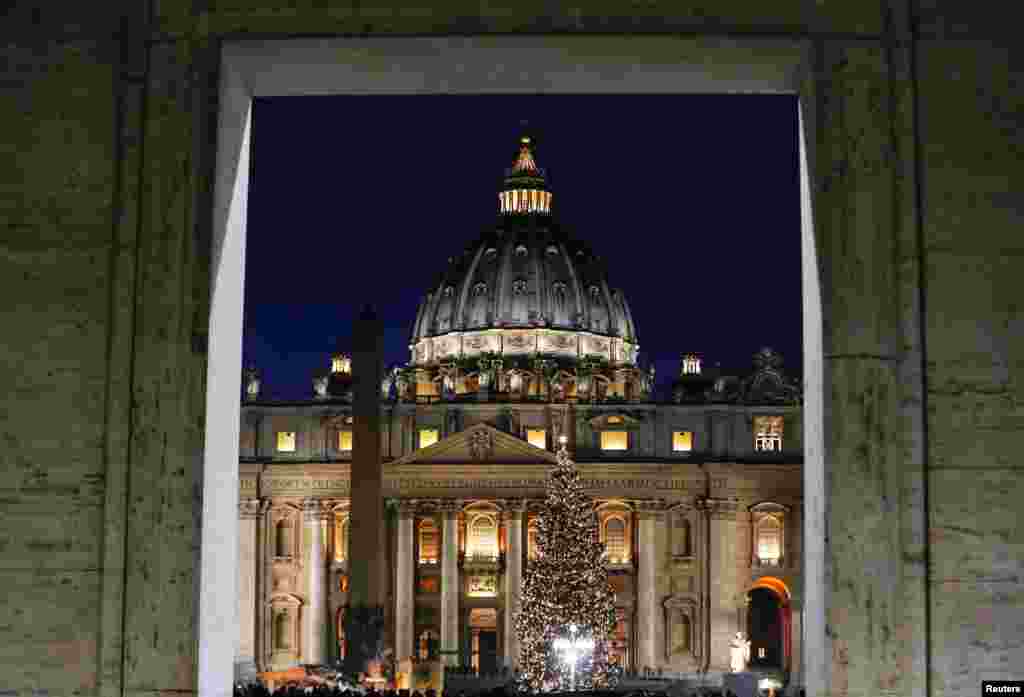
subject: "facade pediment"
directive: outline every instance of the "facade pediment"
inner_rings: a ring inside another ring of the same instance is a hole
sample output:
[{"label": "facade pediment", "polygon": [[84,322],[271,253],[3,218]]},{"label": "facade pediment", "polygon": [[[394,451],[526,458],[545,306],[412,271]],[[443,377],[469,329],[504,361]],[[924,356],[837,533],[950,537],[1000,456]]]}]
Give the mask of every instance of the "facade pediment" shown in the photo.
[{"label": "facade pediment", "polygon": [[557,457],[548,451],[531,445],[525,441],[497,429],[485,423],[477,424],[426,447],[415,451],[391,463],[392,465],[433,464],[478,464],[485,463],[508,464],[547,465],[557,463]]}]

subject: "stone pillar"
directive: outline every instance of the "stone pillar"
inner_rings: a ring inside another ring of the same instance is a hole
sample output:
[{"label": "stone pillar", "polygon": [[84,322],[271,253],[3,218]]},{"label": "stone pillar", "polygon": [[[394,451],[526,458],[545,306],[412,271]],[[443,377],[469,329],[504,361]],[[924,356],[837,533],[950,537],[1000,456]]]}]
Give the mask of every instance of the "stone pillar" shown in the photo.
[{"label": "stone pillar", "polygon": [[729,643],[736,631],[745,631],[745,627],[739,627],[736,599],[740,591],[737,565],[738,555],[737,545],[738,529],[737,517],[738,501],[732,500],[707,498],[700,503],[708,519],[709,541],[710,550],[707,566],[711,582],[708,616],[709,628],[709,669],[713,671],[728,671],[730,667],[730,656]]},{"label": "stone pillar", "polygon": [[395,655],[397,660],[403,660],[414,655],[414,616],[415,610],[414,591],[415,575],[414,542],[414,516],[416,505],[414,501],[399,501],[399,508],[396,571]]},{"label": "stone pillar", "polygon": [[505,518],[507,546],[505,558],[505,575],[506,587],[503,649],[505,666],[512,670],[517,666],[519,655],[519,644],[515,629],[515,618],[521,608],[521,602],[523,550],[523,533],[525,502],[521,500],[510,503],[504,514]]},{"label": "stone pillar", "polygon": [[460,588],[458,564],[458,520],[459,506],[453,502],[442,507],[443,520],[441,566],[442,573],[441,586],[441,659],[447,665],[457,665],[459,646],[459,602]]},{"label": "stone pillar", "polygon": [[658,664],[657,653],[657,621],[660,613],[656,587],[657,565],[656,527],[658,520],[663,514],[657,504],[649,502],[640,502],[637,518],[637,548],[636,552],[638,565],[637,576],[637,661],[640,669],[647,667],[653,668]]},{"label": "stone pillar", "polygon": [[235,681],[248,682],[256,678],[256,653],[257,557],[257,522],[261,512],[260,499],[243,499],[239,504],[239,573],[238,604],[239,630],[238,645],[235,656]]},{"label": "stone pillar", "polygon": [[304,534],[304,559],[308,580],[308,603],[304,609],[305,625],[303,655],[303,662],[307,664],[322,664],[324,659],[324,644],[323,637],[326,612],[325,564],[323,546],[323,511],[320,502],[314,499],[308,499],[303,504],[305,529]]}]

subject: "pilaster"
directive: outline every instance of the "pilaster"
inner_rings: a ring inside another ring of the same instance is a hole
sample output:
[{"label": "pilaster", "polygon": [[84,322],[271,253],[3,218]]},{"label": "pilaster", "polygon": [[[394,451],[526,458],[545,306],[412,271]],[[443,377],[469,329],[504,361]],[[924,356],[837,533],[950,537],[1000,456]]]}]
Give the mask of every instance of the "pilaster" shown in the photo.
[{"label": "pilaster", "polygon": [[459,601],[460,589],[458,563],[458,517],[461,506],[456,502],[444,502],[439,507],[443,521],[442,525],[441,594],[441,659],[447,665],[457,665],[459,648]]},{"label": "pilaster", "polygon": [[258,552],[257,531],[258,519],[262,510],[260,500],[256,498],[249,498],[240,500],[238,507],[239,519],[239,572],[238,605],[239,631],[238,642],[235,653],[235,680],[248,680],[255,678],[256,668],[256,646],[257,566]]},{"label": "pilaster", "polygon": [[415,611],[414,588],[415,579],[414,558],[414,516],[417,509],[418,502],[414,500],[400,500],[398,504],[398,530],[396,570],[395,656],[399,661],[414,655],[414,617]]},{"label": "pilaster", "polygon": [[521,599],[523,563],[523,521],[526,508],[525,499],[507,502],[506,508],[503,513],[507,532],[507,543],[505,577],[505,600],[503,649],[505,666],[512,670],[517,666],[519,655],[519,644],[515,629],[515,618],[521,610]]},{"label": "pilaster", "polygon": [[305,614],[305,629],[304,662],[308,664],[321,664],[324,659],[324,634],[326,615],[326,605],[324,537],[324,525],[326,513],[320,501],[315,499],[308,499],[303,502],[304,540],[304,555],[305,568],[308,578],[308,603]]},{"label": "pilaster", "polygon": [[736,599],[739,592],[739,582],[737,564],[738,513],[740,509],[740,501],[733,499],[704,498],[698,503],[707,520],[709,533],[709,553],[707,563],[708,574],[711,580],[709,596],[706,600],[708,606],[709,640],[708,649],[709,669],[714,670],[729,670],[729,642],[734,633],[745,629],[738,626],[738,617]]},{"label": "pilaster", "polygon": [[659,501],[637,501],[636,505],[637,513],[637,548],[635,552],[637,560],[637,606],[636,610],[637,626],[637,664],[642,669],[646,667],[654,668],[658,665],[657,638],[659,621],[661,614],[657,596],[657,527],[664,519],[664,503]]}]

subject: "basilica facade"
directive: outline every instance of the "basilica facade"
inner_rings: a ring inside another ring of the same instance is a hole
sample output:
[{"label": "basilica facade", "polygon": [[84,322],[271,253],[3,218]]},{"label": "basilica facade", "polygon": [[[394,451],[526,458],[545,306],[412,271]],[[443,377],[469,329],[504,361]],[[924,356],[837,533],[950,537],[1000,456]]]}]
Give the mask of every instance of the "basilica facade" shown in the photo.
[{"label": "basilica facade", "polygon": [[[755,352],[749,371],[735,376],[707,369],[699,353],[682,353],[669,399],[654,399],[655,375],[638,365],[638,336],[625,295],[611,284],[603,261],[555,220],[545,172],[536,164],[534,143],[524,136],[498,194],[498,224],[450,262],[424,297],[414,318],[408,364],[390,369],[380,387],[384,485],[387,502],[387,643],[396,658],[436,659],[488,673],[515,666],[518,648],[512,621],[519,608],[522,576],[535,552],[535,520],[558,444],[564,441],[595,504],[619,617],[614,637],[614,659],[626,669],[693,673],[729,671],[729,642],[739,630],[751,638],[751,667],[800,679],[803,449],[800,388],[783,372],[781,356],[766,348]],[[242,406],[240,453],[240,640],[237,660],[241,669],[266,671],[335,660],[346,652],[343,622],[348,586],[350,464],[353,438],[351,358],[341,350],[313,377],[310,399],[292,403],[262,399],[259,371],[247,370]]]}]

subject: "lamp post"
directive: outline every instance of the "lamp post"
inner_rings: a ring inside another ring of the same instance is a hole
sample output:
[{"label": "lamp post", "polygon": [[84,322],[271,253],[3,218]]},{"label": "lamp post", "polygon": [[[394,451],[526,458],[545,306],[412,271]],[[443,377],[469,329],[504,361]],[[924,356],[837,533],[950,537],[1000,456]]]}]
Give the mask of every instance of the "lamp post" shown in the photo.
[{"label": "lamp post", "polygon": [[563,654],[563,660],[570,666],[570,690],[575,692],[576,680],[576,665],[582,653],[593,649],[595,644],[592,638],[586,637],[581,638],[577,636],[578,627],[574,624],[569,624],[569,638],[561,637],[555,640],[554,648]]}]

